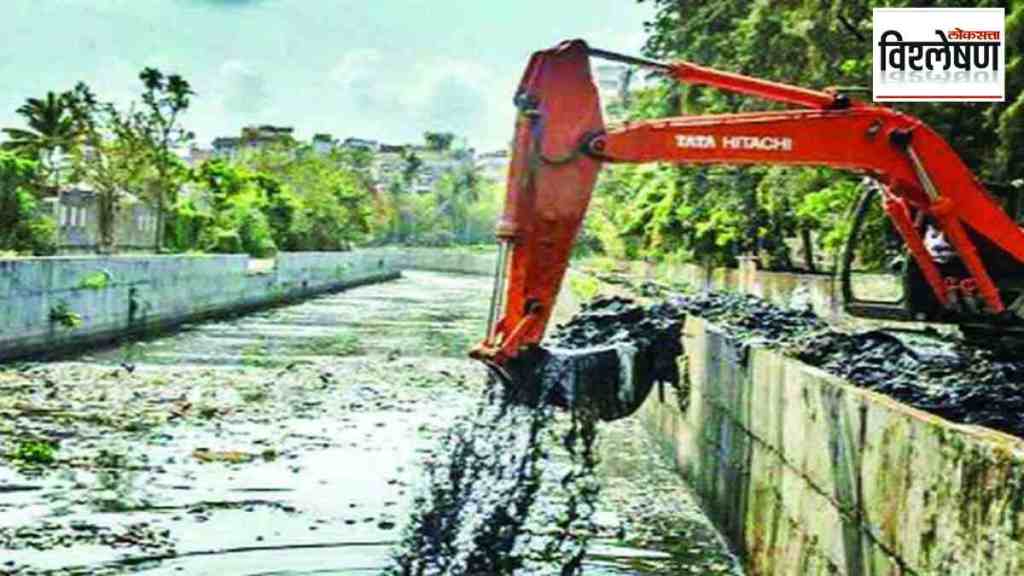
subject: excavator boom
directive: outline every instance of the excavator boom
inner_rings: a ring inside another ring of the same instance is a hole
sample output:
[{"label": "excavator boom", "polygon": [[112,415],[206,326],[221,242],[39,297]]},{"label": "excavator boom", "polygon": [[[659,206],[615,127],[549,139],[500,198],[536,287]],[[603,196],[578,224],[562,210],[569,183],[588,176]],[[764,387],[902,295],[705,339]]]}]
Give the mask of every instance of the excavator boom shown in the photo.
[{"label": "excavator boom", "polygon": [[[470,354],[498,368],[527,348],[540,344],[602,163],[760,164],[828,167],[864,173],[881,184],[883,205],[932,295],[942,319],[957,318],[950,286],[975,285],[984,306],[985,321],[996,323],[1021,320],[1013,311],[1007,311],[1006,297],[976,244],[984,242],[987,253],[995,251],[1024,275],[1024,233],[987,192],[944,139],[917,119],[894,110],[854,100],[832,91],[817,91],[719,71],[689,63],[663,63],[589,48],[583,41],[575,40],[533,55],[515,97],[519,111],[508,179],[506,207],[497,231],[502,247],[487,338]],[[775,111],[656,119],[605,128],[597,92],[590,74],[591,55],[651,68],[682,82],[710,86],[798,107]],[[941,229],[963,263],[963,278],[951,279],[926,250],[920,227],[921,214]],[[1024,303],[1023,290],[1016,301]]]}]

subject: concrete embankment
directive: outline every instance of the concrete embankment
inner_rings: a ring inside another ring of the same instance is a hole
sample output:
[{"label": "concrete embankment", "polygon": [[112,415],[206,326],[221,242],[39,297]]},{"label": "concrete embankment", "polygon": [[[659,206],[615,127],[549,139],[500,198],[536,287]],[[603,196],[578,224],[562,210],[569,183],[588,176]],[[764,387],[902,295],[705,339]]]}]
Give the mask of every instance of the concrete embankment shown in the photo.
[{"label": "concrete embankment", "polygon": [[100,342],[125,335],[161,329],[208,316],[236,312],[397,276],[400,270],[389,254],[377,250],[336,253],[281,253],[272,269],[257,273],[250,272],[249,257],[232,255],[202,256],[59,257],[0,261],[0,359],[8,359]]},{"label": "concrete embankment", "polygon": [[426,271],[490,276],[494,274],[496,263],[496,252],[476,252],[453,249],[422,248],[414,247],[390,247],[374,250],[374,253],[385,255],[389,261],[394,262],[399,268]]},{"label": "concrete embankment", "polygon": [[640,416],[687,478],[717,525],[744,557],[751,575],[817,574],[874,575],[938,574],[978,575],[1024,573],[1024,441],[983,428],[955,424],[863,389],[771,350],[755,347],[745,350],[714,325],[693,317],[687,320],[684,339],[689,380],[678,390],[649,396]]},{"label": "concrete embankment", "polygon": [[254,272],[247,255],[67,257],[0,260],[0,360],[10,359],[102,342],[126,335],[158,330],[206,317],[234,313],[367,283],[396,278],[402,269],[483,274],[493,274],[494,255],[448,250],[408,248],[385,248],[336,253],[282,253],[271,268]]}]

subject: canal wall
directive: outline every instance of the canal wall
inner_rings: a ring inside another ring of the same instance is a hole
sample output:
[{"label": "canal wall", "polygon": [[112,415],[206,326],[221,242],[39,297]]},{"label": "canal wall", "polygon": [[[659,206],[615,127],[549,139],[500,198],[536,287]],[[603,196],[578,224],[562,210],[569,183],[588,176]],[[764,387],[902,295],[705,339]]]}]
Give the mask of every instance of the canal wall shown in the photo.
[{"label": "canal wall", "polygon": [[741,555],[752,575],[981,575],[1024,574],[1024,441],[983,428],[954,424],[853,385],[766,348],[744,349],[715,326],[698,318],[689,318],[684,333],[686,379],[679,389],[651,394],[638,415],[699,496],[708,513]]},{"label": "canal wall", "polygon": [[496,250],[488,252],[453,249],[423,248],[417,247],[389,247],[373,250],[376,253],[384,255],[402,269],[491,276],[495,273],[497,254]]},{"label": "canal wall", "polygon": [[56,352],[167,327],[215,315],[229,314],[366,283],[399,277],[400,267],[392,252],[379,250],[326,253],[281,253],[272,268],[253,273],[247,255],[68,257],[0,260],[0,360]]}]

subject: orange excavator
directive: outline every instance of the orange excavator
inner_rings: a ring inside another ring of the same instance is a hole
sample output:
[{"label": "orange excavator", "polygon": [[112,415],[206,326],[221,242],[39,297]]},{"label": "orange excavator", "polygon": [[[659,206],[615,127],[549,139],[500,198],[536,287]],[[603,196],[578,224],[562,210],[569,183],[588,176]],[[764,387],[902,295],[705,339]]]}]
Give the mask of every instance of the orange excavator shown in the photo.
[{"label": "orange excavator", "polygon": [[[602,164],[661,162],[699,164],[822,166],[861,173],[877,182],[858,203],[842,266],[841,279],[846,310],[857,317],[958,324],[967,328],[1002,333],[1024,328],[1024,232],[987,191],[948,143],[919,119],[895,110],[854,99],[834,89],[813,90],[715,70],[686,62],[667,63],[594,49],[579,39],[533,54],[514,99],[518,110],[504,212],[497,228],[499,255],[487,336],[470,354],[499,370],[524,351],[540,345]],[[683,83],[707,86],[786,104],[788,109],[762,112],[664,118],[606,127],[590,69],[591,57],[613,60],[658,72]],[[893,303],[855,299],[851,285],[852,255],[869,207],[878,199],[907,248],[903,298]],[[941,234],[952,257],[944,258],[924,241],[928,234]]]}]

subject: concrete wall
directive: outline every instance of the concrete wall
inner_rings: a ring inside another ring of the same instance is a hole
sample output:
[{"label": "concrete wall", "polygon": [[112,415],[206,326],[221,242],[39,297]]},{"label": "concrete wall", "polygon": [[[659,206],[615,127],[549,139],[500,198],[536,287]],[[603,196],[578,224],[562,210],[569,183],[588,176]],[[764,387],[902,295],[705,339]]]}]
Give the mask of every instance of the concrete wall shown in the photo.
[{"label": "concrete wall", "polygon": [[[279,255],[275,267],[262,274],[250,273],[248,256],[167,256],[67,257],[0,260],[0,360],[75,347],[128,334],[169,326],[213,314],[221,314],[398,276],[399,267],[392,254],[385,251],[358,251],[337,253],[286,253]],[[62,310],[77,317],[81,324],[72,327],[54,319]]]},{"label": "concrete wall", "polygon": [[678,393],[668,390],[663,401],[653,392],[639,414],[691,484],[722,531],[744,555],[751,575],[997,575],[1024,574],[1024,441],[982,428],[956,425],[865,390],[770,350],[754,348],[745,353],[713,326],[699,319],[688,319],[684,339],[689,380]]},{"label": "concrete wall", "polygon": [[495,272],[497,252],[473,252],[456,249],[445,249],[410,247],[389,247],[375,250],[380,253],[389,255],[401,269],[408,269],[492,276]]}]

